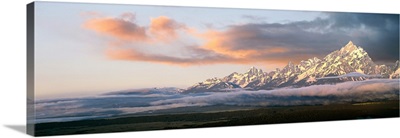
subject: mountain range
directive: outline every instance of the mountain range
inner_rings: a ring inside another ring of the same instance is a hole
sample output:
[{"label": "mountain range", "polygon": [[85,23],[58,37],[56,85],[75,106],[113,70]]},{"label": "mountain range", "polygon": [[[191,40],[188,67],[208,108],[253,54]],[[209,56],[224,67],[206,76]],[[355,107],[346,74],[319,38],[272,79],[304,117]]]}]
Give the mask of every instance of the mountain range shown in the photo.
[{"label": "mountain range", "polygon": [[185,93],[210,92],[227,92],[232,91],[238,88],[241,88],[249,90],[260,90],[262,89],[267,90],[286,87],[302,87],[321,84],[333,84],[348,81],[360,81],[373,78],[388,78],[392,79],[400,77],[400,66],[398,61],[393,65],[379,65],[373,62],[366,51],[362,48],[353,44],[351,41],[340,49],[333,52],[321,59],[316,57],[306,60],[301,61],[299,64],[294,64],[290,62],[283,68],[268,72],[264,72],[263,70],[252,67],[245,73],[239,73],[235,72],[221,78],[211,78],[198,83],[182,91]]}]

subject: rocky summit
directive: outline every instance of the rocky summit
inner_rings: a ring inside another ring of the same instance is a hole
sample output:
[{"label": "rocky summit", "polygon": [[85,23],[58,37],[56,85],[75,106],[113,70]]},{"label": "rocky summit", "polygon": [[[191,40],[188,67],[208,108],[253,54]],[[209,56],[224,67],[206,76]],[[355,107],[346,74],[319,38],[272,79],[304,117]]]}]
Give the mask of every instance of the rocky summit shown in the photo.
[{"label": "rocky summit", "polygon": [[390,66],[386,65],[381,65],[375,64],[364,49],[354,44],[351,41],[340,49],[332,52],[321,59],[315,57],[302,61],[298,64],[294,64],[290,61],[285,67],[269,72],[264,72],[263,70],[252,67],[245,73],[239,73],[235,72],[221,78],[214,78],[208,79],[204,82],[200,82],[182,91],[187,93],[200,92],[225,92],[234,91],[235,89],[242,88],[249,90],[259,90],[263,89],[267,90],[286,87],[302,87],[321,84],[333,84],[348,81],[360,81],[375,78],[383,78],[398,79],[400,76],[400,66],[398,61],[393,65]]}]

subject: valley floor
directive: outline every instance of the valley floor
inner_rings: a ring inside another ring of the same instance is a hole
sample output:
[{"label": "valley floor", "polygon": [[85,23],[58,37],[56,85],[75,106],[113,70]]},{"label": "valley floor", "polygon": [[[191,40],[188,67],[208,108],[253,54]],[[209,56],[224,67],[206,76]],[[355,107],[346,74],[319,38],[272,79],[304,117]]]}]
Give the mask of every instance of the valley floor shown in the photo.
[{"label": "valley floor", "polygon": [[107,119],[89,120],[55,123],[44,123],[35,125],[36,136],[63,135],[70,134],[81,134],[98,133],[115,132],[134,131],[157,130],[184,128],[196,128],[207,127],[230,126],[249,125],[266,124],[288,123],[303,122],[324,121],[343,120],[378,118],[399,117],[399,100],[394,101],[376,102],[349,104],[326,105],[316,106],[302,106],[280,107],[262,107],[243,110],[233,110],[218,112],[195,113],[160,115],[148,116],[127,116],[115,117]]}]

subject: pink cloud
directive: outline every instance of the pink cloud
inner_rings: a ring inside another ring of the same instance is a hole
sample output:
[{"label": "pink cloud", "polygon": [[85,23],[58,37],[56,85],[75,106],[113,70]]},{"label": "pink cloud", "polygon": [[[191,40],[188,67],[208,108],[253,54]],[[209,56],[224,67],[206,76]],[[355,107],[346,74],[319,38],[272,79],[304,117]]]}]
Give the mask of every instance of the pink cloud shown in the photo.
[{"label": "pink cloud", "polygon": [[177,34],[180,29],[184,29],[185,28],[184,25],[177,22],[176,21],[165,16],[159,16],[159,17],[151,19],[150,28],[149,30],[152,35],[158,40],[166,41],[170,41],[172,39],[176,39],[178,36],[178,34]]},{"label": "pink cloud", "polygon": [[[260,63],[275,64],[284,66],[288,61],[297,62],[303,59],[309,58],[314,56],[307,54],[297,54],[295,58],[291,58],[294,53],[290,47],[284,47],[277,45],[266,44],[260,35],[264,35],[260,31],[251,27],[243,26],[231,26],[225,30],[216,30],[210,29],[204,32],[200,32],[195,28],[189,27],[184,24],[166,16],[162,16],[151,18],[149,25],[140,25],[136,23],[136,15],[132,13],[124,13],[117,17],[98,17],[87,20],[84,24],[84,28],[94,31],[101,35],[107,35],[116,39],[108,44],[114,49],[106,51],[106,56],[114,60],[122,60],[133,61],[150,62],[163,64],[185,66],[215,64],[249,64]],[[171,55],[167,53],[161,54],[153,54],[149,52],[153,47],[156,51],[160,43],[169,46],[177,51],[181,51],[184,57]],[[180,35],[184,35],[202,41],[194,46],[185,46],[185,40],[181,39]],[[138,45],[149,46],[147,52],[142,51],[136,48]],[[171,44],[176,41],[183,42],[181,45]],[[129,47],[122,47],[124,45]]]},{"label": "pink cloud", "polygon": [[112,18],[108,17],[104,18],[97,18],[91,19],[85,22],[83,26],[86,28],[94,31],[101,34],[111,36],[117,38],[117,39],[135,41],[145,41],[148,39],[148,35],[146,33],[145,27],[140,26],[136,24],[132,18],[133,17],[125,18],[129,15],[124,13],[121,17],[117,18]]}]

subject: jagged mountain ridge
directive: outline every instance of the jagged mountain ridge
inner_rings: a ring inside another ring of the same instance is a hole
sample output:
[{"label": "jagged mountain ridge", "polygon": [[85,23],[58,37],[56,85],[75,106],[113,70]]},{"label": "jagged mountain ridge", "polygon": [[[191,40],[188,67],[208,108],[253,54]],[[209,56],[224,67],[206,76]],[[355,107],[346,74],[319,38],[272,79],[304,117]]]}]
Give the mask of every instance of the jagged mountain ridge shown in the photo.
[{"label": "jagged mountain ridge", "polygon": [[187,88],[184,92],[206,92],[204,91],[211,92],[225,92],[230,90],[228,89],[241,88],[240,86],[234,83],[227,81],[223,81],[222,79],[216,78],[207,79],[207,80],[203,82],[200,82],[196,84],[191,87]]},{"label": "jagged mountain ridge", "polygon": [[256,69],[255,67],[251,67],[246,73],[242,74],[235,72],[223,78],[222,79],[223,82],[230,82],[238,85],[243,88],[251,86],[253,84],[249,84],[252,82],[257,81],[264,81],[264,79],[268,78],[268,75],[260,69]]},{"label": "jagged mountain ridge", "polygon": [[[223,78],[212,78],[213,81],[207,80],[208,81],[198,83],[188,88],[183,92],[215,92],[219,90],[228,91],[233,88],[243,88],[256,90],[263,89],[272,89],[284,87],[301,87],[318,84],[337,83],[347,81],[359,81],[371,78],[365,76],[372,75],[381,78],[399,78],[400,75],[399,62],[397,61],[394,66],[379,65],[375,64],[364,49],[355,45],[351,41],[340,49],[332,52],[322,59],[318,59],[317,57],[302,61],[296,65],[290,62],[285,67],[269,72],[264,72],[260,69],[253,67],[243,74],[235,72]],[[353,76],[339,77],[333,77],[330,79],[319,79],[332,76],[344,76],[349,73],[353,75]],[[355,76],[353,74],[366,74],[364,75]]]}]

